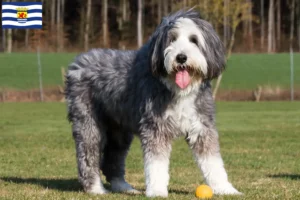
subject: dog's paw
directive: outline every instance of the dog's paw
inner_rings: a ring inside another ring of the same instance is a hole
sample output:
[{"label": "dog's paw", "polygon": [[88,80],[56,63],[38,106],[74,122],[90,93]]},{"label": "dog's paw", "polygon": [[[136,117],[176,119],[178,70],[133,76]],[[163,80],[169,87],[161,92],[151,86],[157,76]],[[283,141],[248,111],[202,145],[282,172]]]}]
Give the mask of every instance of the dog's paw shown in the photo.
[{"label": "dog's paw", "polygon": [[135,194],[141,194],[141,192],[135,189],[129,184],[126,181],[117,179],[113,179],[110,183],[111,183],[111,188],[112,192],[126,193]]},{"label": "dog's paw", "polygon": [[146,192],[146,196],[149,197],[161,197],[165,198],[168,197],[168,191],[167,189],[163,189],[159,188],[161,189],[147,189]]},{"label": "dog's paw", "polygon": [[229,183],[228,183],[226,184],[225,184],[213,186],[212,187],[214,194],[219,195],[241,195],[243,194],[236,189]]},{"label": "dog's paw", "polygon": [[137,194],[142,194],[142,192],[133,188],[130,189],[123,192],[130,194],[134,194],[139,195]]},{"label": "dog's paw", "polygon": [[109,193],[109,191],[102,187],[93,187],[90,189],[86,190],[87,193],[95,195],[101,195]]}]

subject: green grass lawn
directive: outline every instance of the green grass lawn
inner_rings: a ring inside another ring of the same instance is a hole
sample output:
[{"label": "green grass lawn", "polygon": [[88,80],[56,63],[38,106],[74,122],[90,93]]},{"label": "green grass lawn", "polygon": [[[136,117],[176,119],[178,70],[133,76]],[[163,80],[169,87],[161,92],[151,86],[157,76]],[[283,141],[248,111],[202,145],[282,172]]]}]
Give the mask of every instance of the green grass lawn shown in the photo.
[{"label": "green grass lawn", "polygon": [[[226,168],[231,182],[245,195],[238,197],[215,196],[214,199],[300,199],[300,153],[299,149],[300,133],[300,102],[226,103],[217,103],[217,123],[220,134],[221,148]],[[0,199],[138,199],[147,199],[144,195],[133,196],[124,194],[110,194],[103,196],[93,196],[83,193],[77,179],[74,144],[66,117],[66,106],[61,103],[1,103],[0,108]],[[180,139],[174,142],[170,169],[171,177],[169,188],[169,199],[195,199],[194,194],[196,186],[203,183],[203,179],[192,158],[192,154],[183,140]],[[138,189],[145,190],[143,171],[143,164],[139,141],[135,139],[127,159],[127,180]]]},{"label": "green grass lawn", "polygon": [[[274,54],[270,55],[264,54],[236,54],[231,57],[228,63],[228,66],[223,78],[221,89],[254,89],[258,85],[262,85],[279,86],[285,88],[289,87],[290,81],[290,77],[289,54]],[[12,88],[19,89],[38,88],[37,56],[33,53],[16,53],[12,54],[0,54],[0,88]],[[45,53],[41,55],[41,60],[43,71],[43,82],[45,86],[54,86],[62,84],[61,71],[60,69],[62,66],[67,67],[70,62],[72,61],[76,54],[72,53],[63,53],[59,54],[51,53]],[[300,86],[300,59],[300,54],[295,54],[295,82],[296,86]]]},{"label": "green grass lawn", "polygon": [[[27,89],[38,88],[39,86],[38,72],[37,59],[37,54],[31,53],[15,53],[11,54],[0,54],[0,88]],[[41,54],[41,58],[43,85],[46,86],[51,86],[62,85],[61,67],[63,66],[66,67],[74,58],[77,54],[65,53],[60,54],[50,53]]]}]

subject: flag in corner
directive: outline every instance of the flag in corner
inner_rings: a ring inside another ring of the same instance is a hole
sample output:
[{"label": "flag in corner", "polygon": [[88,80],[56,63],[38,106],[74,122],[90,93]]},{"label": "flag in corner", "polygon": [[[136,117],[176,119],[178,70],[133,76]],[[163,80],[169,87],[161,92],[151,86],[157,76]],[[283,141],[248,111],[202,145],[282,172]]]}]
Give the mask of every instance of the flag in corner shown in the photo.
[{"label": "flag in corner", "polygon": [[5,29],[9,28],[14,29],[41,29],[42,27],[42,2],[2,2],[2,28]]}]

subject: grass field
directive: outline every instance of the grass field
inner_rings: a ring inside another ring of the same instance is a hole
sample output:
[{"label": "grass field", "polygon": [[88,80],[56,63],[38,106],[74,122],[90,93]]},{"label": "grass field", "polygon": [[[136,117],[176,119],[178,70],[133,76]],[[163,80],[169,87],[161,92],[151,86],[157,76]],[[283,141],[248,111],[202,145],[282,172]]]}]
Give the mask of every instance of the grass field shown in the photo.
[{"label": "grass field", "polygon": [[[279,87],[287,88],[290,83],[290,77],[289,54],[274,54],[270,55],[264,54],[237,54],[232,56],[228,63],[228,66],[223,78],[224,78],[220,89],[253,89],[260,85],[281,86]],[[6,88],[25,89],[38,88],[37,56],[33,53],[16,53],[12,54],[0,54],[0,88]],[[43,71],[43,80],[44,86],[52,86],[61,85],[62,81],[60,69],[62,66],[66,67],[73,59],[76,54],[72,53],[65,53],[59,54],[49,53],[41,54],[41,60]],[[295,83],[298,88],[300,86],[300,82],[298,78],[300,75],[300,54],[295,54]]]},{"label": "grass field", "polygon": [[[217,200],[222,199],[300,199],[300,153],[299,149],[300,133],[300,102],[270,102],[266,103],[217,103],[217,121],[220,137],[222,153],[229,178],[232,182],[244,195],[239,197],[221,196],[213,197]],[[77,172],[75,160],[75,149],[70,130],[70,126],[66,120],[66,109],[64,104],[60,103],[1,103],[0,108],[0,199],[125,199],[146,199],[144,195],[133,196],[124,194],[110,194],[103,196],[93,196],[83,193],[77,179]],[[171,175],[169,190],[169,199],[195,199],[194,192],[197,185],[203,183],[202,177],[194,162],[190,151],[183,140],[174,141],[170,171]],[[144,190],[143,164],[139,141],[135,139],[127,160],[127,180],[138,189]]]}]

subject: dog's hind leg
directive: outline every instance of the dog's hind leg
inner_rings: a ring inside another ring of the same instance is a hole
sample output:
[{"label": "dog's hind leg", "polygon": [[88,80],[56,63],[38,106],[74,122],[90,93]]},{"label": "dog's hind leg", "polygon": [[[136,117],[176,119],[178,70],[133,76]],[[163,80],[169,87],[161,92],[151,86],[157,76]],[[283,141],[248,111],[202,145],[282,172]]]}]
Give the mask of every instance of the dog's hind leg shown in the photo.
[{"label": "dog's hind leg", "polygon": [[106,144],[104,149],[104,153],[101,165],[102,172],[106,176],[106,180],[111,183],[111,190],[114,192],[122,192],[133,193],[137,194],[140,191],[135,190],[132,186],[125,181],[125,160],[130,146],[133,138],[133,135],[130,133],[121,132],[118,128],[109,129],[107,133],[107,139]]},{"label": "dog's hind leg", "polygon": [[100,177],[100,168],[99,164],[100,156],[100,146],[103,141],[101,141],[102,138],[100,137],[99,130],[94,120],[89,116],[85,118],[77,121],[73,123],[73,134],[75,141],[76,145],[76,149],[78,169],[78,173],[79,179],[85,191],[89,193],[96,194],[103,194],[107,192],[103,186]]},{"label": "dog's hind leg", "polygon": [[72,123],[73,138],[74,138],[76,146],[76,154],[77,158],[78,174],[79,180],[83,187],[86,192],[94,194],[102,194],[107,193],[101,181],[100,176],[100,164],[101,148],[104,144],[105,135],[104,133],[104,129],[99,127],[90,102],[88,98],[89,97],[88,93],[82,92],[82,94],[77,96],[73,98],[68,98],[69,115],[69,119]]}]

